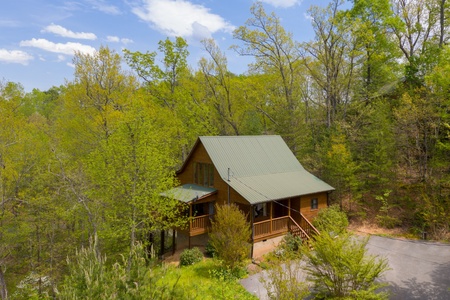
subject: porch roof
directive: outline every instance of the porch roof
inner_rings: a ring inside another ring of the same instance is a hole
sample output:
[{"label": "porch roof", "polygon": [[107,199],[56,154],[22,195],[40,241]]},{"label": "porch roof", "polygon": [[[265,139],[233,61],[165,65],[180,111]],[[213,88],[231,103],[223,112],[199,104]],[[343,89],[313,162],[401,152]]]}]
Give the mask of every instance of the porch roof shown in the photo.
[{"label": "porch roof", "polygon": [[250,176],[242,177],[231,177],[228,183],[231,187],[244,197],[250,204],[254,204],[289,198],[299,196],[324,192],[328,192],[335,189],[305,170],[291,172]]},{"label": "porch roof", "polygon": [[171,189],[160,194],[165,197],[170,197],[177,200],[187,203],[195,200],[199,200],[206,197],[211,195],[217,193],[217,189],[201,186],[194,184],[186,184]]}]

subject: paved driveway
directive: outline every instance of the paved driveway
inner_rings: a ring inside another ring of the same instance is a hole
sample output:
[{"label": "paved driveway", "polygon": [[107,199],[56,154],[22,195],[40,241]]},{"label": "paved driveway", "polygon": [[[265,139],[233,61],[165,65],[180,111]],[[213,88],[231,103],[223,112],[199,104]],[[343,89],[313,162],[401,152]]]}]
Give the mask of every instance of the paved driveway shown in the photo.
[{"label": "paved driveway", "polygon": [[[368,243],[367,248],[369,253],[384,257],[388,259],[391,270],[387,271],[381,280],[386,282],[390,285],[387,289],[392,293],[390,299],[398,300],[411,299],[450,300],[450,245],[423,241],[413,241],[381,237],[377,236],[371,236]],[[266,291],[259,280],[261,276],[266,276],[265,271],[241,280],[241,283],[248,291],[262,299],[267,299]],[[304,274],[299,275],[304,278]]]}]

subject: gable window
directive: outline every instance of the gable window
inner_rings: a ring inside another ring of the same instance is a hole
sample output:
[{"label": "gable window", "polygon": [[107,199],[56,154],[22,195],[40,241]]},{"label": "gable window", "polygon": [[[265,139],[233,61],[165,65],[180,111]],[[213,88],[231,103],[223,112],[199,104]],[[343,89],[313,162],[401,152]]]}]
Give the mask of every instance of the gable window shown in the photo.
[{"label": "gable window", "polygon": [[208,163],[196,163],[195,166],[195,173],[194,175],[196,184],[201,185],[207,187],[213,187],[214,185],[214,167],[212,164]]},{"label": "gable window", "polygon": [[312,198],[311,201],[311,210],[319,209],[318,208],[318,199],[316,198]]}]

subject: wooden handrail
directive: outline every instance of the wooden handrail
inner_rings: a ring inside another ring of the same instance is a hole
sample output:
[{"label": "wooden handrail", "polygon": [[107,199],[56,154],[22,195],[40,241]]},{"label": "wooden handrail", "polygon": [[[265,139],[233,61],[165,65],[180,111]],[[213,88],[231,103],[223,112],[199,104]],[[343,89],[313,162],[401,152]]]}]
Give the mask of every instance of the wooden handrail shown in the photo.
[{"label": "wooden handrail", "polygon": [[316,233],[314,234],[320,235],[320,233],[307,218],[304,217],[302,213],[301,216],[308,224],[313,230]]},{"label": "wooden handrail", "polygon": [[310,239],[310,237],[302,227],[296,223],[296,222],[293,218],[289,216],[290,221],[295,225],[297,229],[299,229],[302,234],[299,236],[304,237],[306,237],[306,239]]},{"label": "wooden handrail", "polygon": [[253,225],[256,225],[265,223],[282,219],[287,218],[288,218],[288,216],[285,216],[281,217],[269,219],[266,220],[253,223]]}]

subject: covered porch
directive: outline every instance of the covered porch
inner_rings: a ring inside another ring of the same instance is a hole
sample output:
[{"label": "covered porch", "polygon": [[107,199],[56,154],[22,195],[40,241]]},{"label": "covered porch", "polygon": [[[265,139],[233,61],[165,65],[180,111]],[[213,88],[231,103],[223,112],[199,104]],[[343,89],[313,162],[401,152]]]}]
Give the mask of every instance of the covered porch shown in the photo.
[{"label": "covered porch", "polygon": [[[185,204],[183,209],[185,214],[188,219],[188,223],[186,227],[182,228],[176,228],[177,236],[183,236],[182,240],[187,242],[187,247],[191,248],[191,238],[199,236],[207,233],[211,225],[211,220],[214,215],[214,207],[216,200],[217,189],[201,186],[194,184],[186,184],[172,189],[164,193],[163,196],[173,198]],[[195,241],[199,239],[194,239]]]},{"label": "covered porch", "polygon": [[308,219],[304,217],[300,210],[300,197],[295,198],[280,200],[257,204],[252,205],[251,213],[252,225],[252,239],[254,243],[277,237],[288,233],[289,231],[293,236],[298,236],[304,240],[308,240],[313,235],[318,233],[317,229],[312,225]]}]

